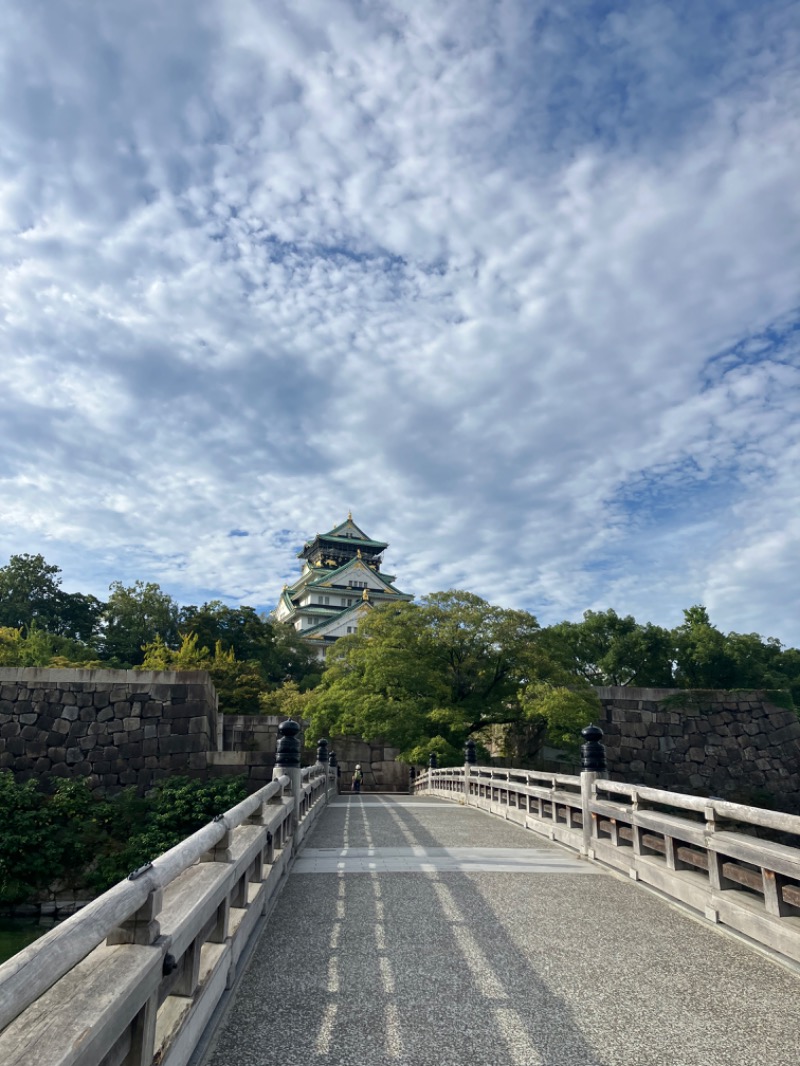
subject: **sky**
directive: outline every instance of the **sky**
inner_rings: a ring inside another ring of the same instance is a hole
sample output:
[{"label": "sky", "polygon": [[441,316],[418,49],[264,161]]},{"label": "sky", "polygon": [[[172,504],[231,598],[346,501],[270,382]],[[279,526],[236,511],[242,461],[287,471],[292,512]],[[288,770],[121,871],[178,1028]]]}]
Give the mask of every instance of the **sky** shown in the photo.
[{"label": "sky", "polygon": [[691,604],[703,603],[719,628],[800,641],[800,3],[791,0],[606,0],[236,0],[0,0],[0,566],[13,554],[39,552],[62,570],[64,589],[104,596],[111,581],[155,581],[182,603],[222,601],[270,609],[283,583],[297,577],[301,542],[353,516],[370,537],[390,542],[385,567],[405,592],[466,588],[501,606],[527,608],[545,625],[605,608],[671,627]]}]

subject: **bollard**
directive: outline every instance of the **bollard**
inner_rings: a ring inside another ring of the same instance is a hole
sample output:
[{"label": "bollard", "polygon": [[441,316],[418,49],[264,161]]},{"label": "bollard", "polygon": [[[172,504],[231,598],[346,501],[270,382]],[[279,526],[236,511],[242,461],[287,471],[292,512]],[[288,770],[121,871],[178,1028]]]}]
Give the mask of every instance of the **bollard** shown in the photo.
[{"label": "bollard", "polygon": [[339,768],[336,754],[334,750],[330,750],[329,755],[329,773],[333,779],[335,791],[338,793],[338,786]]},{"label": "bollard", "polygon": [[597,726],[592,724],[582,729],[581,734],[585,741],[581,748],[581,760],[582,770],[580,775],[581,783],[582,831],[583,840],[582,853],[585,857],[593,858],[592,845],[592,813],[590,809],[594,782],[607,772],[605,747],[602,743],[603,731]]},{"label": "bollard", "polygon": [[464,752],[465,763],[464,770],[464,800],[465,804],[469,805],[470,789],[470,768],[476,764],[476,744],[471,738],[466,741]]},{"label": "bollard", "polygon": [[414,794],[414,788],[416,776],[416,768],[412,765],[409,769],[409,794]]},{"label": "bollard", "polygon": [[429,758],[429,769],[438,769],[438,757],[436,752],[431,752]]},{"label": "bollard", "polygon": [[317,763],[327,767],[328,764],[329,757],[328,748],[328,743],[327,739],[321,738],[317,741]]},{"label": "bollard", "polygon": [[279,725],[278,730],[280,737],[277,744],[276,763],[273,773],[273,779],[285,775],[289,777],[293,801],[292,828],[293,835],[299,823],[301,799],[303,795],[300,762],[300,743],[297,738],[301,728],[297,722],[290,718]]},{"label": "bollard", "polygon": [[604,733],[598,726],[592,724],[582,729],[581,734],[586,742],[581,747],[581,762],[583,771],[594,772],[599,775],[606,772],[606,747],[601,743]]}]

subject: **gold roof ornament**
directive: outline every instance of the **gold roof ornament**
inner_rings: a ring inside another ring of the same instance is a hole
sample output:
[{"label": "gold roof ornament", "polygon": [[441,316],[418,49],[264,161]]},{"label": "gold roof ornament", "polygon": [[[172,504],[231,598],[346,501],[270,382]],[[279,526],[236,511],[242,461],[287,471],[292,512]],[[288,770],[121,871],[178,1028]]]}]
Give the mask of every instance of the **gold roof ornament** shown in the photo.
[{"label": "gold roof ornament", "polygon": [[362,558],[362,554],[360,549],[357,549],[357,558],[360,559]]},{"label": "gold roof ornament", "polygon": [[362,595],[362,600],[366,602],[369,601],[369,590],[368,588],[364,588]]},{"label": "gold roof ornament", "polygon": [[351,521],[352,521],[352,511],[349,510],[348,513],[348,520]]}]

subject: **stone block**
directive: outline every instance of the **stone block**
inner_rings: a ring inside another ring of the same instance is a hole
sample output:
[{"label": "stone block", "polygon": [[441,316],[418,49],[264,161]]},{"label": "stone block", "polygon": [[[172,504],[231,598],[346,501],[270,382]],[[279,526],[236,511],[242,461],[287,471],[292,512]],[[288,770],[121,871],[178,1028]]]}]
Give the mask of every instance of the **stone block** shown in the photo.
[{"label": "stone block", "polygon": [[188,734],[203,734],[208,735],[210,732],[210,724],[207,717],[197,717],[188,719]]},{"label": "stone block", "polygon": [[92,723],[95,719],[95,709],[90,706],[88,707],[84,707],[79,710],[79,721],[86,723]]},{"label": "stone block", "polygon": [[65,720],[72,723],[78,719],[79,709],[73,705],[65,705],[62,710],[61,719]]},{"label": "stone block", "polygon": [[20,736],[10,738],[6,741],[5,746],[6,750],[16,756],[20,756],[24,754],[26,746],[25,742]]},{"label": "stone block", "polygon": [[160,703],[151,701],[150,703],[141,706],[141,716],[144,718],[161,718],[163,715],[163,707]]},{"label": "stone block", "polygon": [[95,708],[103,710],[109,707],[110,701],[109,693],[106,691],[98,690],[93,694],[92,701]]},{"label": "stone block", "polygon": [[40,730],[34,725],[25,725],[21,730],[20,735],[24,741],[34,741],[40,736]]},{"label": "stone block", "polygon": [[123,722],[123,727],[126,732],[130,732],[135,730],[141,728],[141,719],[138,715],[134,716],[132,715],[125,718]]},{"label": "stone block", "polygon": [[703,748],[694,746],[690,748],[687,754],[688,760],[692,762],[701,763],[705,760],[705,753]]},{"label": "stone block", "polygon": [[76,694],[76,700],[78,708],[87,708],[93,706],[93,696],[90,692],[82,691]]},{"label": "stone block", "polygon": [[0,738],[5,739],[11,738],[19,735],[21,730],[20,724],[16,721],[12,721],[0,726]]},{"label": "stone block", "polygon": [[51,759],[45,756],[41,756],[34,761],[33,769],[36,774],[48,773],[52,766]]}]

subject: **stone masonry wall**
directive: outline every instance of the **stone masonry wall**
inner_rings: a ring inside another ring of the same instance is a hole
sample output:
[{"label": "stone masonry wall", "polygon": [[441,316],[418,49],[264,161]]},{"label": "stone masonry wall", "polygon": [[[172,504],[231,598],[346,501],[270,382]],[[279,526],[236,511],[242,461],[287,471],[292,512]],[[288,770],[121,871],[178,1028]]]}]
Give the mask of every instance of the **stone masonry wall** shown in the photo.
[{"label": "stone masonry wall", "polygon": [[143,791],[170,774],[205,774],[211,753],[217,750],[219,721],[216,693],[206,672],[15,669],[0,669],[0,769],[11,769],[17,781],[66,777],[85,777],[93,789],[114,792],[132,785]]},{"label": "stone masonry wall", "polygon": [[764,694],[609,687],[596,689],[604,709],[603,727],[610,777],[677,791],[687,791],[758,804],[767,801],[784,810],[800,812],[800,722],[795,712],[775,706]]},{"label": "stone masonry wall", "polygon": [[[330,748],[336,752],[340,773],[341,789],[349,789],[354,768],[360,763],[364,776],[363,791],[408,791],[408,767],[396,761],[399,750],[378,741],[369,743],[355,736],[335,736],[330,739]],[[274,762],[279,724],[283,719],[276,716],[242,716],[224,715],[223,719],[225,755],[214,760],[226,759],[233,766],[233,754],[241,762],[254,758],[253,753],[262,753]],[[316,756],[316,738],[308,737],[304,731],[300,741],[304,741],[303,765],[313,762]]]}]

